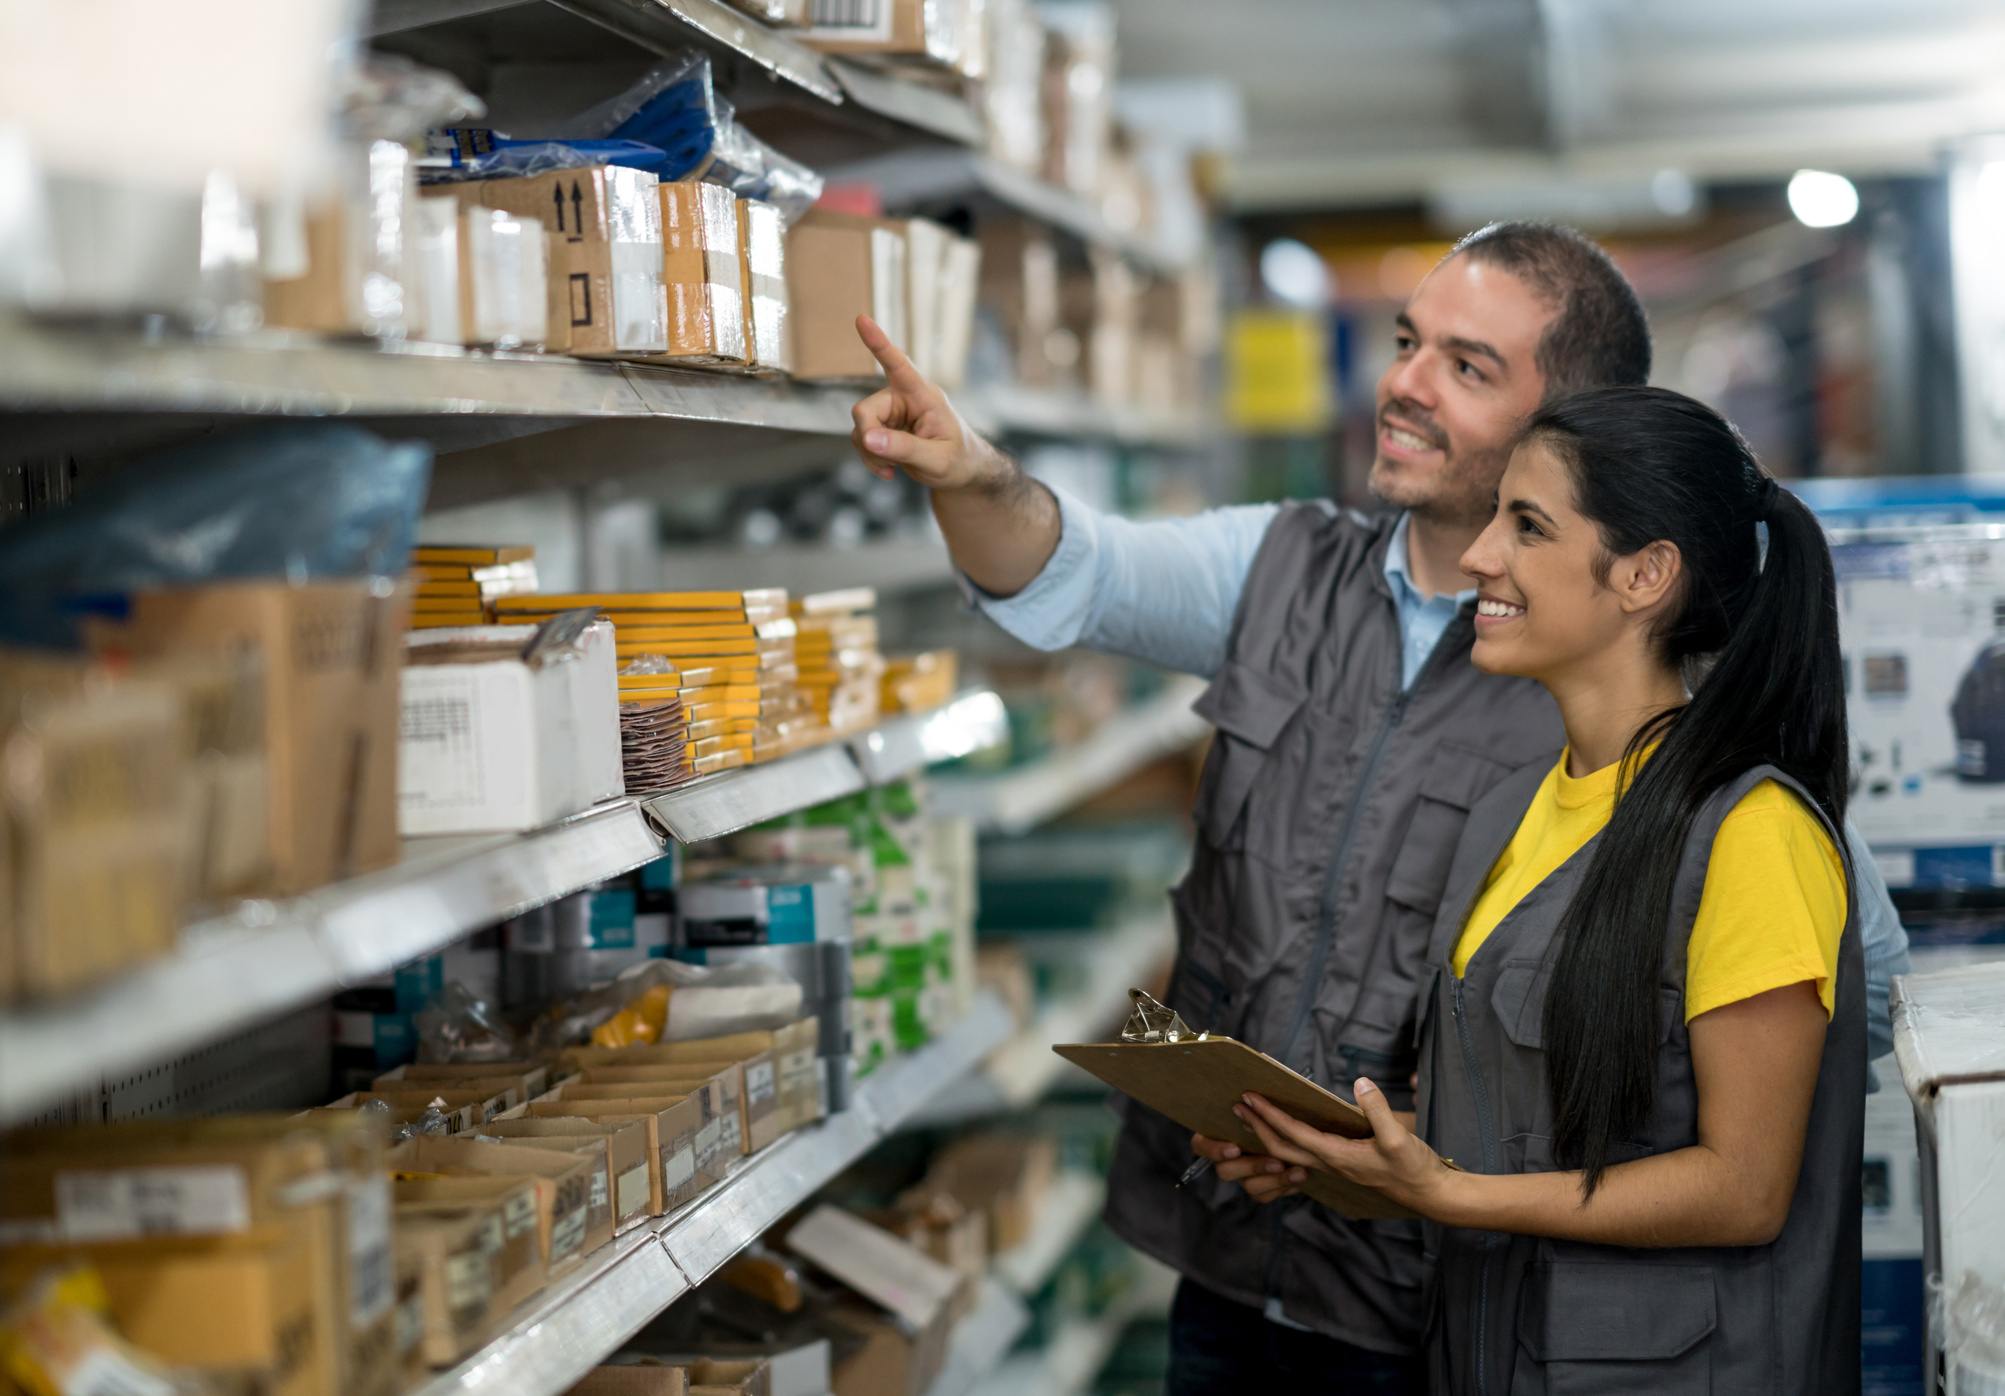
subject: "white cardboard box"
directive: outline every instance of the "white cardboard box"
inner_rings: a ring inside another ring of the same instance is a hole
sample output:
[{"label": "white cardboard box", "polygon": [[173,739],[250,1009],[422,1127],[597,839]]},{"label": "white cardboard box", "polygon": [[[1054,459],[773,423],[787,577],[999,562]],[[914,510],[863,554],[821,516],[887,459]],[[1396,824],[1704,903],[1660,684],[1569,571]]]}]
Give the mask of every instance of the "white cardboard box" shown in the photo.
[{"label": "white cardboard box", "polygon": [[403,836],[517,831],[534,828],[623,793],[613,626],[603,619],[592,623],[567,651],[535,665],[520,658],[528,632],[520,627],[466,627],[414,632],[407,638],[399,761],[399,828]]},{"label": "white cardboard box", "polygon": [[1896,1053],[1908,1095],[1913,1102],[1919,1140],[1924,1271],[1955,1286],[1968,1273],[1994,1287],[2005,1286],[2005,964],[1992,963],[1896,978],[1893,992]]}]

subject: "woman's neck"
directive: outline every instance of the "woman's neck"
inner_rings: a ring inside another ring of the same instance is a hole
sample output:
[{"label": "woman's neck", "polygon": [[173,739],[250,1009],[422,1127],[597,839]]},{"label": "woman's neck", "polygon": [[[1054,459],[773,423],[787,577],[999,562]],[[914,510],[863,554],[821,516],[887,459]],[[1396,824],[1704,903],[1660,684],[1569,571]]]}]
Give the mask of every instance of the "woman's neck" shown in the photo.
[{"label": "woman's neck", "polygon": [[1689,699],[1680,673],[1645,653],[1603,653],[1588,670],[1540,678],[1559,705],[1568,740],[1568,776],[1580,777],[1619,762],[1635,732],[1646,722],[1666,709],[1681,706]]}]

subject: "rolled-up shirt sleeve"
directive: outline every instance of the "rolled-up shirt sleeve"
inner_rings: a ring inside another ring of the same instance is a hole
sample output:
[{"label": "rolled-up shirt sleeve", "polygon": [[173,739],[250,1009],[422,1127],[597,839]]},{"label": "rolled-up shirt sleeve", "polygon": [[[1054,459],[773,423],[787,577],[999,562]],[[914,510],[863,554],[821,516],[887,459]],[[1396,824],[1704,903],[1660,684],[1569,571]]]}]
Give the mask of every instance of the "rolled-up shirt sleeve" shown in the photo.
[{"label": "rolled-up shirt sleeve", "polygon": [[1217,508],[1190,517],[1140,522],[1096,511],[1060,488],[1048,487],[1060,506],[1061,535],[1058,547],[1035,579],[1013,597],[995,598],[962,575],[959,582],[967,601],[1019,640],[1045,651],[1077,646],[1122,655],[1168,669],[1210,677],[1222,667],[1239,596],[1259,545],[1280,506],[1271,504]]}]

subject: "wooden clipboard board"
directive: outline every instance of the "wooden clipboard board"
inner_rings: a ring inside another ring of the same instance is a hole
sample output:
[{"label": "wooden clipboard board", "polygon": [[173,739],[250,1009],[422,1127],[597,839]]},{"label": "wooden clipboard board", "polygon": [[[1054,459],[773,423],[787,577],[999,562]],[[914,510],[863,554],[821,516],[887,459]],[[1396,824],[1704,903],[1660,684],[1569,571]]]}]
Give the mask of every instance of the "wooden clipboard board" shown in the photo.
[{"label": "wooden clipboard board", "polygon": [[[1248,1092],[1258,1093],[1299,1120],[1324,1132],[1365,1139],[1373,1133],[1363,1111],[1250,1046],[1224,1036],[1159,1043],[1056,1044],[1053,1050],[1119,1091],[1197,1133],[1230,1142],[1252,1153],[1264,1152],[1257,1135],[1231,1109]],[[1351,1219],[1410,1219],[1417,1215],[1373,1190],[1330,1172],[1310,1168],[1300,1191]]]}]

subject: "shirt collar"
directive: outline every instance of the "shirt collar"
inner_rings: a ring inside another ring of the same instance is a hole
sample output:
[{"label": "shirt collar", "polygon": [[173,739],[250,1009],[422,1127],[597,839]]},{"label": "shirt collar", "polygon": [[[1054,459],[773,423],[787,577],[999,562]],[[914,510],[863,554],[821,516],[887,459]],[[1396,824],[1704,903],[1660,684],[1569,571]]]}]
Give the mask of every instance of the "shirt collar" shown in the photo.
[{"label": "shirt collar", "polygon": [[[1408,563],[1408,548],[1410,513],[1403,512],[1396,525],[1388,546],[1383,569],[1385,577],[1396,597],[1410,598],[1417,603],[1428,604],[1448,598],[1424,596],[1413,582]],[[1470,589],[1453,594],[1452,603],[1457,607],[1476,596],[1476,588]]]}]

